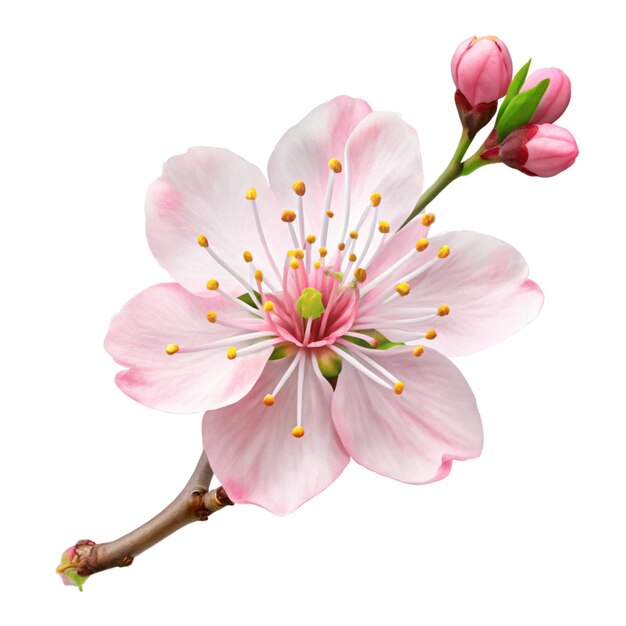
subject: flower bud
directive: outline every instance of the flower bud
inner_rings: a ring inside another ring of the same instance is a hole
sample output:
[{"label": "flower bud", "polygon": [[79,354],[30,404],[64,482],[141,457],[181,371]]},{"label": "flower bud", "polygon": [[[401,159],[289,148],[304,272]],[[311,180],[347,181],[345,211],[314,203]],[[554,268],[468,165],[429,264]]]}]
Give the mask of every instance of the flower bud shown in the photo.
[{"label": "flower bud", "polygon": [[472,107],[484,103],[492,103],[505,95],[512,78],[512,61],[508,50],[504,43],[495,37],[488,36],[479,38],[475,37],[470,38],[461,43],[454,54],[451,65],[452,77],[457,88],[467,100]]},{"label": "flower bud", "polygon": [[481,157],[488,160],[499,160],[509,166],[532,176],[548,177],[553,176],[563,171],[572,165],[578,155],[578,148],[575,140],[571,133],[564,128],[551,124],[527,124],[511,132],[502,143],[486,151]]},{"label": "flower bud", "polygon": [[560,117],[568,106],[571,95],[571,84],[569,78],[562,70],[555,68],[542,68],[532,73],[526,80],[520,91],[526,91],[533,87],[546,78],[550,79],[549,85],[538,106],[530,120],[530,124],[537,124],[552,123]]},{"label": "flower bud", "polygon": [[74,545],[64,551],[61,557],[61,561],[56,571],[61,577],[64,584],[70,586],[77,586],[82,593],[83,590],[82,586],[89,576],[80,576],[77,571],[80,559],[90,553],[96,542],[89,540],[80,540]]}]

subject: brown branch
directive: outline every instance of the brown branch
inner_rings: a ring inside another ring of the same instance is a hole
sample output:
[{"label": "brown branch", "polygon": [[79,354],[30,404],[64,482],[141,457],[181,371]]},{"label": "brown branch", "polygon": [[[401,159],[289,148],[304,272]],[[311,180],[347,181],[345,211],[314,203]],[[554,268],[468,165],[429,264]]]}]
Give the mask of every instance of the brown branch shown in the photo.
[{"label": "brown branch", "polygon": [[115,567],[122,567],[131,565],[135,557],[186,525],[196,521],[206,521],[211,514],[220,509],[233,504],[222,487],[208,491],[213,473],[206,456],[203,452],[194,471],[186,485],[175,499],[162,511],[153,518],[138,528],[114,541],[99,544],[84,540],[77,542],[75,549],[76,555],[71,564],[61,567],[57,571],[74,569],[79,576],[86,576]]}]

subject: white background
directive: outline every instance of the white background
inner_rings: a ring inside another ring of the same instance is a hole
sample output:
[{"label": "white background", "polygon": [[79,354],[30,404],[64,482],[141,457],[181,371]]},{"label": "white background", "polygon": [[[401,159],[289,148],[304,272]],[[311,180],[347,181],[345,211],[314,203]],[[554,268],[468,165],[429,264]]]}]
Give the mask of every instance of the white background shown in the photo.
[{"label": "white background", "polygon": [[[625,619],[624,408],[624,302],[623,67],[618,18],[602,3],[510,3],[469,0],[465,3],[339,2],[5,2],[0,13],[0,202],[2,273],[1,577],[7,623],[346,624],[623,624]],[[552,65],[566,69],[573,81],[573,101],[560,123],[575,133],[582,154],[573,168],[555,179],[533,179],[498,165],[455,183],[431,206],[438,216],[437,231],[467,227],[510,241],[525,255],[547,299],[539,319],[496,348],[456,361],[473,387],[483,416],[486,441],[481,459],[456,464],[446,480],[422,487],[399,484],[352,464],[334,485],[292,515],[281,519],[255,506],[238,506],[185,529],[137,559],[132,567],[93,576],[82,593],[62,586],[54,571],[62,550],[78,539],[111,540],[144,521],[178,492],[200,453],[200,415],[174,416],[150,410],[128,399],[112,382],[117,367],[101,346],[110,318],[136,291],[168,279],[150,254],[143,233],[143,195],[165,160],[192,145],[226,146],[263,167],[278,137],[317,104],[342,93],[366,98],[375,109],[399,111],[420,132],[427,184],[448,161],[459,134],[448,63],[457,43],[474,34],[498,34],[508,45],[517,68],[532,55],[535,68]]]}]

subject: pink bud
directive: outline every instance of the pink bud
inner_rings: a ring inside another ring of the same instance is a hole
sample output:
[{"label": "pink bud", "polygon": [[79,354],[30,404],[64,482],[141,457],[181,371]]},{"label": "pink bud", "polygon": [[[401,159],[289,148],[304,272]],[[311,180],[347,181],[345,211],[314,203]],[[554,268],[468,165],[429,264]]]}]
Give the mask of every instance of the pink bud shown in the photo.
[{"label": "pink bud", "polygon": [[496,101],[505,95],[512,78],[512,61],[508,50],[504,43],[495,37],[489,36],[479,38],[473,37],[461,43],[454,54],[451,65],[453,80],[457,88],[465,97],[472,106]]},{"label": "pink bud", "polygon": [[563,128],[552,124],[529,124],[512,131],[501,144],[489,150],[481,156],[485,158],[498,158],[507,165],[532,176],[548,177],[553,176],[565,170],[573,164],[579,152],[575,139],[570,132]]},{"label": "pink bud", "polygon": [[549,85],[538,107],[532,117],[529,123],[541,124],[554,122],[563,114],[569,103],[571,95],[571,84],[569,78],[562,70],[555,68],[542,68],[532,73],[526,80],[520,91],[526,91],[533,87],[546,78],[550,79]]}]

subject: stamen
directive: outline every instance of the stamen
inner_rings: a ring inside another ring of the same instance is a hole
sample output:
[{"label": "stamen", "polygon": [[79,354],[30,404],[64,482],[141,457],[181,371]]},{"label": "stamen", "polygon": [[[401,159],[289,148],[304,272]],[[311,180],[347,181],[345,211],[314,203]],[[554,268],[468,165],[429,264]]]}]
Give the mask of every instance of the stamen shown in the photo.
[{"label": "stamen", "polygon": [[354,276],[358,283],[362,283],[366,281],[367,275],[366,271],[363,267],[358,267],[354,272]]},{"label": "stamen", "polygon": [[351,239],[358,239],[359,234],[358,231],[354,230],[350,232],[349,235]]},{"label": "stamen", "polygon": [[328,165],[330,170],[327,186],[324,207],[324,215],[322,224],[321,239],[321,243],[322,247],[326,247],[328,231],[329,219],[331,216],[329,215],[332,199],[335,175],[343,170],[341,164],[335,157],[329,161]]},{"label": "stamen", "polygon": [[383,220],[379,222],[378,227],[379,232],[383,234],[388,234],[390,231],[390,225],[388,221]]},{"label": "stamen", "polygon": [[[349,344],[353,347],[363,361],[379,372],[394,384],[400,382],[398,378],[393,375],[376,361],[369,357],[366,353],[369,349],[353,344]],[[340,340],[343,345],[347,345],[344,340]]]},{"label": "stamen", "polygon": [[348,257],[350,262],[353,263],[357,260],[357,255],[353,253],[350,253],[349,257]]},{"label": "stamen", "polygon": [[450,311],[450,307],[447,305],[442,305],[438,308],[437,312],[438,316],[442,317],[445,316],[449,315]]},{"label": "stamen", "polygon": [[416,249],[419,253],[423,251],[428,247],[429,243],[428,239],[420,239],[416,244]]},{"label": "stamen", "polygon": [[426,332],[425,337],[428,340],[432,340],[436,338],[437,336],[437,334],[435,330],[433,329],[431,329]]},{"label": "stamen", "polygon": [[232,346],[228,348],[227,353],[227,357],[230,361],[231,360],[235,359],[237,355],[237,351],[235,347]]},{"label": "stamen", "polygon": [[278,383],[270,395],[274,400],[284,385],[290,377],[302,358],[304,351],[299,349],[296,355],[283,376]]},{"label": "stamen", "polygon": [[406,296],[410,293],[411,287],[409,283],[404,282],[396,285],[395,289],[398,294],[402,297]]},{"label": "stamen", "polygon": [[[258,309],[250,306],[238,298],[236,298],[219,288],[219,284],[217,280],[211,278],[207,283],[207,289],[211,291],[215,291],[225,298],[231,302],[235,304],[247,312],[257,317],[261,317]],[[254,301],[256,298],[253,298]]]},{"label": "stamen", "polygon": [[[226,271],[239,282],[241,283],[243,287],[247,290],[253,300],[255,299],[254,290],[248,281],[244,278],[226,262],[220,258],[218,254],[213,250],[204,236],[198,238],[203,237],[206,242],[206,247],[201,244],[215,261]],[[250,259],[252,259],[252,255],[248,252],[247,254],[250,255]],[[246,258],[246,254],[244,251],[244,258]]]},{"label": "stamen", "polygon": [[243,258],[246,263],[251,263],[253,260],[253,255],[248,251],[244,251],[243,254]]},{"label": "stamen", "polygon": [[303,181],[296,181],[292,186],[293,191],[297,194],[297,211],[299,226],[300,241],[300,245],[304,245],[305,238],[304,234],[305,228],[303,210],[303,198],[306,189],[305,185]]},{"label": "stamen", "polygon": [[394,386],[394,391],[397,395],[401,395],[404,391],[405,385],[402,381],[398,381]]},{"label": "stamen", "polygon": [[450,249],[447,245],[443,245],[440,249],[438,253],[438,257],[442,259],[448,257],[450,253]]},{"label": "stamen", "polygon": [[328,252],[326,247],[320,247],[318,251],[321,258],[322,258],[326,257],[327,253]]},{"label": "stamen", "polygon": [[359,339],[364,341],[374,348],[378,347],[378,341],[368,335],[357,332],[351,331],[342,336],[344,337],[349,337]]},{"label": "stamen", "polygon": [[253,212],[257,229],[263,248],[277,279],[280,281],[281,277],[278,267],[269,249],[262,226],[256,201],[257,195],[256,189],[252,188],[246,193],[246,199],[252,202]]},{"label": "stamen", "polygon": [[172,355],[178,352],[180,347],[176,344],[170,344],[168,345],[167,345],[165,350],[168,355]]},{"label": "stamen", "polygon": [[297,216],[295,212],[291,210],[286,210],[282,212],[281,219],[282,221],[287,223],[291,223],[295,221]]},{"label": "stamen", "polygon": [[215,323],[217,320],[217,315],[215,311],[211,311],[207,312],[207,320],[212,323]]},{"label": "stamen", "polygon": [[373,381],[385,388],[390,390],[392,389],[391,385],[375,374],[368,369],[358,361],[346,350],[342,350],[334,345],[329,345],[328,347],[344,359],[356,369]]},{"label": "stamen", "polygon": [[424,353],[425,349],[422,345],[417,345],[413,350],[412,354],[416,357],[420,357]]},{"label": "stamen", "polygon": [[285,340],[281,337],[276,337],[269,339],[265,340],[246,347],[237,351],[237,356],[246,356],[253,353],[263,350],[272,345],[278,344],[283,342]]},{"label": "stamen", "polygon": [[388,278],[406,263],[414,257],[415,251],[411,250],[399,260],[378,276],[370,283],[361,290],[361,298],[370,291]]},{"label": "stamen", "polygon": [[271,394],[266,394],[263,399],[263,403],[267,406],[273,406],[275,403],[275,397]]},{"label": "stamen", "polygon": [[290,432],[294,437],[299,438],[304,435],[304,430],[302,426],[302,422],[304,387],[305,364],[305,360],[301,358],[298,368],[297,393],[296,427]]},{"label": "stamen", "polygon": [[316,239],[316,236],[312,234],[310,234],[306,236],[306,242],[311,245],[315,243]]},{"label": "stamen", "polygon": [[378,201],[375,205],[373,200],[372,203],[375,208],[374,215],[370,225],[368,236],[364,247],[361,253],[361,258],[365,259],[371,245],[375,231],[376,225],[378,218],[380,199],[380,194],[373,194],[372,199],[376,195],[378,195]]},{"label": "stamen", "polygon": [[294,258],[291,259],[289,263],[290,268],[294,270],[298,270],[300,266],[299,260],[294,257]]},{"label": "stamen", "polygon": [[205,248],[208,247],[208,239],[203,235],[198,235],[197,240],[197,241],[200,246]]},{"label": "stamen", "polygon": [[273,302],[269,300],[268,300],[264,303],[263,307],[266,312],[271,312],[274,310],[275,306]]},{"label": "stamen", "polygon": [[433,214],[424,214],[421,219],[421,223],[425,226],[428,227],[432,225],[435,221],[435,215]]},{"label": "stamen", "polygon": [[381,194],[377,192],[375,192],[370,196],[370,200],[372,204],[373,207],[377,207],[380,205],[381,199]]}]

